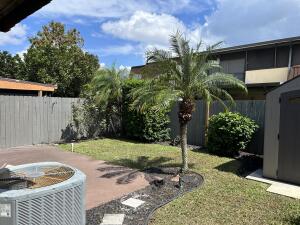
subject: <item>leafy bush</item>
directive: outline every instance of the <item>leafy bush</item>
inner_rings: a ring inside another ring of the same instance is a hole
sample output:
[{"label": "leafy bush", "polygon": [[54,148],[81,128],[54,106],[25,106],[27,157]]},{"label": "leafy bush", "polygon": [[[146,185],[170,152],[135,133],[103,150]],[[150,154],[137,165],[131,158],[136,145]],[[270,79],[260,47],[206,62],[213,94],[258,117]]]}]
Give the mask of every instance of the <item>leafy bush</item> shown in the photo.
[{"label": "leafy bush", "polygon": [[97,103],[94,98],[85,95],[86,99],[81,99],[80,103],[73,105],[72,109],[73,111],[73,125],[75,129],[77,138],[95,138],[103,136],[110,136],[119,137],[121,132],[121,119],[117,109],[112,105],[108,114],[107,108],[102,105]]},{"label": "leafy bush", "polygon": [[76,129],[76,137],[73,137],[73,139],[82,138],[95,138],[103,135],[104,134],[106,125],[105,120],[105,111],[101,108],[100,108],[95,104],[93,99],[87,97],[86,99],[82,99],[78,104],[73,105],[73,122],[74,126]]},{"label": "leafy bush", "polygon": [[208,143],[207,145],[209,152],[219,155],[224,156],[233,156],[237,155],[240,150],[245,150],[252,138],[254,133],[258,129],[258,125],[254,121],[247,117],[243,116],[238,113],[227,112],[223,113],[220,113],[211,117],[209,121],[209,125],[207,133],[208,137]]},{"label": "leafy bush", "polygon": [[158,111],[148,110],[144,112],[140,112],[130,107],[131,100],[128,95],[132,89],[140,85],[143,85],[144,81],[137,79],[129,79],[125,81],[123,88],[123,106],[122,121],[123,133],[126,137],[149,142],[165,141],[170,139],[170,130],[168,127],[169,122],[168,111],[167,109],[162,109]]}]

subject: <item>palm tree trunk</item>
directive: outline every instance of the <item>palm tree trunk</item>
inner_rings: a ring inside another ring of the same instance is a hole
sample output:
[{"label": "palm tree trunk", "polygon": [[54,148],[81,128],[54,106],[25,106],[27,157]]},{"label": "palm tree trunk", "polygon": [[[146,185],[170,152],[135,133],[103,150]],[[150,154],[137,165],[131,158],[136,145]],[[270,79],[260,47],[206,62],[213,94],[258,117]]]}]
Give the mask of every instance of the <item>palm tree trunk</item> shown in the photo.
[{"label": "palm tree trunk", "polygon": [[106,135],[109,136],[110,136],[110,120],[111,122],[110,118],[110,114],[111,110],[110,106],[111,107],[109,103],[106,107],[105,114],[106,125],[105,123],[106,127]]},{"label": "palm tree trunk", "polygon": [[187,126],[188,122],[192,119],[192,113],[194,110],[195,104],[193,100],[189,99],[183,99],[179,104],[179,110],[178,115],[180,126],[180,139],[182,155],[182,172],[184,172],[188,170],[188,162],[187,143]]},{"label": "palm tree trunk", "polygon": [[188,160],[187,143],[187,123],[189,123],[185,121],[180,123],[180,139],[182,155],[182,172],[184,172],[188,170]]}]

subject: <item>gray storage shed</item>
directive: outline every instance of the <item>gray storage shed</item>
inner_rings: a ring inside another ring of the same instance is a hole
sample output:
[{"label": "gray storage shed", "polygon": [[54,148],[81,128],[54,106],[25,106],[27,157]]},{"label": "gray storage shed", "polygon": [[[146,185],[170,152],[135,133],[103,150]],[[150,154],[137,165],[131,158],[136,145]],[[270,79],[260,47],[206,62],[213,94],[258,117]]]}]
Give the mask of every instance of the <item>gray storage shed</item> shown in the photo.
[{"label": "gray storage shed", "polygon": [[300,76],[288,81],[277,88],[268,93],[266,97],[265,122],[264,153],[263,175],[266,177],[280,180],[292,183],[300,184]]}]

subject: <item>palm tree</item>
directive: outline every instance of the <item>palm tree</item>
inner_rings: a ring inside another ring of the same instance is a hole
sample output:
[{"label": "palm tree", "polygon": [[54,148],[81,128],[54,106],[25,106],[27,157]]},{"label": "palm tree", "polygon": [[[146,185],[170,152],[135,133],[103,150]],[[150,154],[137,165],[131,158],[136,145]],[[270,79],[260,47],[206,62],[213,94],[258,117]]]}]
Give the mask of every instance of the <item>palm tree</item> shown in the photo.
[{"label": "palm tree", "polygon": [[155,49],[146,52],[147,64],[143,73],[156,75],[146,81],[145,85],[137,88],[132,91],[131,96],[133,99],[132,107],[136,107],[140,110],[144,110],[147,108],[156,108],[169,107],[179,101],[179,106],[178,117],[180,125],[180,139],[182,155],[182,172],[188,170],[187,141],[187,124],[192,118],[192,112],[194,112],[196,100],[202,99],[206,102],[219,101],[225,107],[223,100],[229,100],[232,104],[234,101],[228,90],[233,89],[241,90],[247,92],[245,84],[230,74],[225,74],[221,72],[221,68],[217,60],[214,60],[211,53],[219,44],[208,47],[206,51],[200,52],[202,45],[201,41],[194,49],[189,45],[189,41],[179,32],[170,37],[171,51],[167,51],[154,48]]},{"label": "palm tree", "polygon": [[117,134],[117,129],[120,128],[121,121],[120,120],[121,116],[122,104],[122,86],[127,74],[126,70],[117,69],[113,63],[112,68],[104,68],[97,71],[94,77],[88,87],[88,89],[92,95],[97,105],[105,108],[106,124],[106,132],[111,134],[111,129],[114,134]]}]

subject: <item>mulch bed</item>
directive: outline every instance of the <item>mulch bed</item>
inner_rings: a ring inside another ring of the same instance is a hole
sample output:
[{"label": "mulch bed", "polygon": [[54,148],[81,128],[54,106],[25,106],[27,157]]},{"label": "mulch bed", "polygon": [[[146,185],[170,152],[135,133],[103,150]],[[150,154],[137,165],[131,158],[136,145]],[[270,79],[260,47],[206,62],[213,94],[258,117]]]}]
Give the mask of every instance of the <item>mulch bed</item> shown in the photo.
[{"label": "mulch bed", "polygon": [[[104,214],[125,214],[124,225],[144,225],[148,224],[154,211],[158,208],[168,203],[187,192],[188,192],[202,185],[204,180],[202,176],[194,172],[189,172],[181,175],[182,185],[180,189],[178,180],[179,168],[150,168],[144,171],[148,175],[150,174],[153,179],[150,183],[150,185],[143,189],[131,193],[127,195],[104,204],[89,210],[86,213],[87,225],[97,225],[101,224]],[[131,207],[122,204],[121,202],[129,198],[136,198],[145,201],[145,203],[135,209]]]}]

